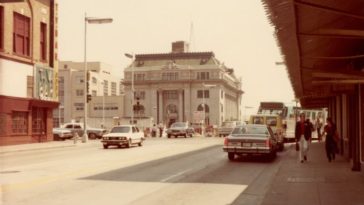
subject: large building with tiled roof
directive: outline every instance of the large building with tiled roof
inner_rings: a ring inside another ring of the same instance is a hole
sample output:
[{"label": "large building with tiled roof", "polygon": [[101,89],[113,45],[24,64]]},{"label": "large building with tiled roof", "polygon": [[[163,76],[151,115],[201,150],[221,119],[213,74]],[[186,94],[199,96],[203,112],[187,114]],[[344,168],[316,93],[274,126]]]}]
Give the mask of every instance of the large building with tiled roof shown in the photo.
[{"label": "large building with tiled roof", "polygon": [[[234,74],[234,70],[225,66],[216,59],[213,52],[188,52],[188,47],[186,43],[182,41],[172,43],[172,53],[152,54],[144,54],[136,55],[131,65],[124,70],[124,81],[125,91],[124,114],[126,118],[134,118],[137,122],[145,118],[152,118],[154,123],[162,123],[169,125],[176,121],[187,121],[193,123],[201,122],[205,117],[205,124],[220,125],[223,121],[230,120],[240,120],[241,116],[241,101],[243,92],[241,88],[241,81]],[[134,102],[132,99],[132,82],[134,82]],[[133,102],[139,109],[134,110],[134,115],[132,114]],[[134,73],[134,79],[132,79],[132,73]]]}]

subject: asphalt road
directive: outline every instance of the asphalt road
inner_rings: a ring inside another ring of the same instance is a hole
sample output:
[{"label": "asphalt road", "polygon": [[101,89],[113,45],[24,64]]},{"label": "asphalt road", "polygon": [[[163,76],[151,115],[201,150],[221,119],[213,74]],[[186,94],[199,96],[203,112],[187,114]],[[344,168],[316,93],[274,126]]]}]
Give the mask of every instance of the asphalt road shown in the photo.
[{"label": "asphalt road", "polygon": [[[144,147],[135,147],[131,149],[112,149],[104,150],[97,144],[79,149],[66,148],[61,150],[55,150],[50,153],[46,151],[24,154],[8,155],[7,170],[18,168],[21,172],[9,174],[8,180],[2,179],[3,204],[155,204],[260,204],[280,164],[280,156],[273,161],[257,158],[241,159],[231,162],[227,159],[227,154],[222,152],[222,139],[198,139],[162,139],[146,141]],[[33,181],[25,180],[27,176],[31,177]],[[50,159],[57,157],[54,162]],[[7,176],[3,173],[0,177]],[[22,167],[19,163],[25,163]]]}]

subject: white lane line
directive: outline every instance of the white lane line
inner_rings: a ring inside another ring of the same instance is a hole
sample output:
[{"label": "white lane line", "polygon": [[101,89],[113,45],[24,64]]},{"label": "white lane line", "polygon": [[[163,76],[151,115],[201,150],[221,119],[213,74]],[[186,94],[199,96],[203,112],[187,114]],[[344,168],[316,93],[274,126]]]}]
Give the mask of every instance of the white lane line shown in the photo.
[{"label": "white lane line", "polygon": [[189,171],[193,169],[187,169],[187,170],[179,172],[180,173],[175,174],[161,180],[161,182],[165,182],[173,178],[180,176]]}]

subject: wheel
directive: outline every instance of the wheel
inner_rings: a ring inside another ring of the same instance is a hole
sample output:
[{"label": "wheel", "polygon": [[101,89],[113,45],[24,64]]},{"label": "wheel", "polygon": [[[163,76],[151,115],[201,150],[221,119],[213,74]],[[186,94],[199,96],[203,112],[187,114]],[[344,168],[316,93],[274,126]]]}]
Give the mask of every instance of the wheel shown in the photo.
[{"label": "wheel", "polygon": [[89,133],[89,138],[92,139],[96,139],[96,134],[94,133]]},{"label": "wheel", "polygon": [[108,145],[103,145],[104,150],[105,149],[108,149]]},{"label": "wheel", "polygon": [[185,137],[183,138],[187,138],[187,134],[182,135]]},{"label": "wheel", "polygon": [[138,146],[142,146],[142,139],[138,144]]},{"label": "wheel", "polygon": [[126,145],[127,148],[130,148],[132,144],[131,139],[129,139],[127,144]]},{"label": "wheel", "polygon": [[232,161],[235,159],[235,154],[231,152],[228,152],[228,158],[231,162]]},{"label": "wheel", "polygon": [[172,136],[169,134],[166,136],[169,138]]},{"label": "wheel", "polygon": [[191,139],[193,136],[192,132],[190,135]]}]

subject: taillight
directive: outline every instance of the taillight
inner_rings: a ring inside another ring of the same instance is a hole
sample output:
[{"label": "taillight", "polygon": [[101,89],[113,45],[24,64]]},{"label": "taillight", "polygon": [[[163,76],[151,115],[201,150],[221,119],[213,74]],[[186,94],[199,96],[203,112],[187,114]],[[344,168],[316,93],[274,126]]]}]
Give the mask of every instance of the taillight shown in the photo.
[{"label": "taillight", "polygon": [[224,145],[227,146],[228,144],[228,138],[225,138],[224,141]]},{"label": "taillight", "polygon": [[267,139],[266,142],[266,147],[271,147],[271,143],[270,139]]}]

